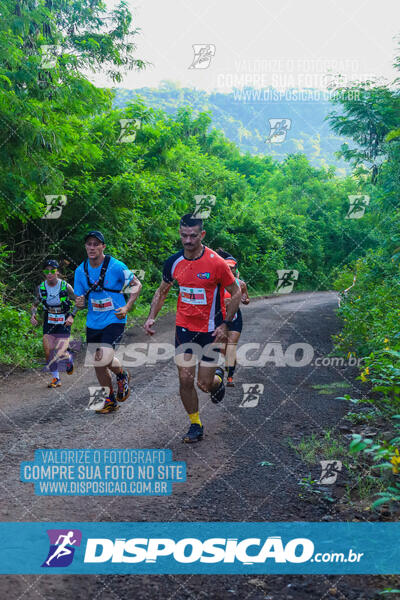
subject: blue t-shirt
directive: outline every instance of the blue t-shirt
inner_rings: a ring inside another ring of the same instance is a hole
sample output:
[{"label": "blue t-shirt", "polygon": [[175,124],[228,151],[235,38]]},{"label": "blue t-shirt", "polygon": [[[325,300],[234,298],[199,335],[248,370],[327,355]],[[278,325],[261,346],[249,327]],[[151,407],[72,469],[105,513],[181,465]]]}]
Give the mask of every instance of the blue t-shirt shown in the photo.
[{"label": "blue t-shirt", "polygon": [[[126,323],[127,319],[118,319],[114,310],[127,304],[123,292],[111,292],[110,291],[90,292],[88,299],[87,327],[95,329],[103,329],[113,323]],[[104,287],[117,290],[122,289],[131,278],[132,273],[123,262],[111,257],[105,276],[104,283]],[[89,288],[84,268],[84,263],[81,263],[75,271],[74,286],[74,292],[77,296],[84,295]],[[91,284],[98,280],[100,276],[101,264],[95,268],[91,267],[88,260],[88,269],[89,279]]]}]

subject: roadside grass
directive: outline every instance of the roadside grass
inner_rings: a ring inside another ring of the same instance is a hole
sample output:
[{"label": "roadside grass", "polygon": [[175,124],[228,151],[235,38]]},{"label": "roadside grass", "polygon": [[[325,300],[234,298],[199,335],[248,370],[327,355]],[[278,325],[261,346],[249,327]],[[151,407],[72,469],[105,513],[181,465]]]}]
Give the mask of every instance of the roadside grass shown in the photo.
[{"label": "roadside grass", "polygon": [[334,435],[334,429],[326,430],[323,436],[318,435],[314,433],[301,439],[298,443],[289,438],[288,441],[289,447],[296,451],[304,462],[308,464],[316,464],[321,460],[338,459],[345,458],[349,456],[348,448],[336,437]]},{"label": "roadside grass", "polygon": [[[320,460],[341,460],[346,470],[348,480],[345,484],[345,490],[341,502],[353,506],[366,502],[370,505],[375,498],[387,490],[388,483],[385,477],[380,474],[372,475],[371,466],[360,456],[355,456],[350,447],[335,436],[334,429],[326,430],[324,435],[311,434],[298,441],[288,438],[288,445],[298,454],[302,461],[311,466],[316,466]],[[332,501],[329,491],[310,475],[300,478],[299,485],[302,491],[299,496],[302,500],[311,496],[318,495],[325,500]]]},{"label": "roadside grass", "polygon": [[326,395],[332,394],[337,392],[338,390],[347,389],[351,387],[348,382],[339,381],[326,384],[319,384],[311,386],[313,389],[317,390],[319,394]]},{"label": "roadside grass", "polygon": [[[351,483],[347,483],[345,487],[345,496],[346,500],[349,504],[353,504],[354,500],[361,501],[369,500],[376,494],[385,490],[386,486],[384,482],[381,478],[372,476],[368,473],[360,473],[357,464],[355,468],[351,469],[351,476],[352,480]],[[357,473],[354,472],[357,467]]]},{"label": "roadside grass", "polygon": [[378,418],[379,414],[376,410],[371,409],[370,411],[358,412],[348,412],[345,417],[348,421],[354,425],[363,424],[372,422]]}]

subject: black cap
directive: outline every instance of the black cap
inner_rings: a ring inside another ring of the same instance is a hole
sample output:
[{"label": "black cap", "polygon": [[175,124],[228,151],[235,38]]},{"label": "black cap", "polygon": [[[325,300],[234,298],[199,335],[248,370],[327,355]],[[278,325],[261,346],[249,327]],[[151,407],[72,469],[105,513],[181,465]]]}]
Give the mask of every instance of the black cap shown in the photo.
[{"label": "black cap", "polygon": [[50,259],[46,261],[45,262],[43,268],[47,268],[45,267],[50,266],[54,268],[59,268],[59,263],[55,260]]},{"label": "black cap", "polygon": [[106,242],[102,233],[98,231],[90,231],[85,237],[85,241],[90,237],[94,237],[104,244]]}]

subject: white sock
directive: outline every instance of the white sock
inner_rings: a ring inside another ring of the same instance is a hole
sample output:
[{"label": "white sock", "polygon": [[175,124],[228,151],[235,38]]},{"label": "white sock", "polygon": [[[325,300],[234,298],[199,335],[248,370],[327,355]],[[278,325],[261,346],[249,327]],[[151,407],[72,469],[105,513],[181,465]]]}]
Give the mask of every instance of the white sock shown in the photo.
[{"label": "white sock", "polygon": [[59,372],[58,370],[56,371],[51,371],[52,376],[55,378],[59,379]]}]

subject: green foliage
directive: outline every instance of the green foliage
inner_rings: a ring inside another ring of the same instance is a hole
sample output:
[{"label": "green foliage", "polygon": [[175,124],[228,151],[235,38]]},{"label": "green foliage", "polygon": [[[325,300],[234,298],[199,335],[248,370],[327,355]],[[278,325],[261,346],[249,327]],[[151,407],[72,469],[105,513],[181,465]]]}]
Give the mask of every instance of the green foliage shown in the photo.
[{"label": "green foliage", "polygon": [[[83,238],[88,229],[100,229],[105,234],[108,252],[125,261],[130,268],[145,271],[144,288],[137,315],[144,309],[160,280],[163,259],[181,247],[176,233],[180,216],[195,209],[194,195],[215,194],[216,203],[206,224],[206,243],[212,247],[222,246],[238,258],[241,275],[248,283],[250,293],[274,291],[278,269],[295,269],[300,272],[296,290],[328,289],[349,255],[356,258],[365,254],[362,243],[370,225],[369,217],[359,221],[345,220],[349,194],[357,193],[360,183],[351,177],[336,179],[333,169],[312,166],[303,153],[291,153],[280,162],[270,156],[245,155],[219,131],[213,128],[205,93],[200,113],[196,92],[182,98],[193,105],[168,113],[148,107],[140,98],[122,108],[112,108],[112,92],[94,87],[83,72],[102,68],[118,83],[120,68],[143,68],[144,62],[134,57],[132,17],[123,2],[109,12],[100,0],[39,2],[33,5],[15,0],[6,0],[0,30],[0,132],[4,141],[0,149],[0,244],[6,244],[9,252],[4,304],[25,311],[31,302],[34,286],[40,282],[43,258],[51,256],[61,260],[63,277],[72,282],[73,272],[85,257]],[[47,195],[66,195],[67,202],[59,219],[43,219]],[[121,119],[140,122],[134,142],[121,141]],[[54,66],[43,66],[41,45],[56,45]],[[230,99],[217,97],[222,107]],[[387,145],[396,146],[395,138]]]},{"label": "green foliage", "polygon": [[300,499],[307,500],[311,500],[315,497],[319,497],[323,500],[329,502],[335,502],[335,500],[330,494],[326,486],[321,486],[317,480],[313,479],[310,474],[307,476],[303,477],[299,480],[298,484],[301,490],[298,495]]},{"label": "green foliage", "polygon": [[[379,249],[356,262],[355,267],[357,274],[356,284],[348,293],[346,301],[341,306],[340,313],[343,319],[343,331],[335,339],[338,349],[344,353],[351,352],[361,357],[366,357],[372,352],[380,351],[400,341],[398,326],[400,311],[400,288],[398,284],[398,267],[383,250]],[[335,283],[336,288],[347,285],[348,280],[343,281],[343,275]]]},{"label": "green foliage", "polygon": [[[178,249],[177,226],[181,215],[195,209],[194,195],[213,193],[217,199],[210,218],[206,222],[206,243],[212,247],[222,246],[239,258],[241,275],[249,284],[250,290],[272,291],[276,284],[276,269],[292,268],[300,271],[298,289],[327,289],[332,283],[331,271],[349,253],[352,242],[340,232],[340,240],[335,240],[336,232],[346,212],[346,196],[357,188],[351,179],[337,180],[329,170],[312,168],[304,156],[294,154],[280,164],[268,158],[242,156],[236,147],[214,130],[209,130],[210,119],[205,115],[194,116],[188,108],[174,118],[147,108],[141,102],[129,106],[125,111],[113,110],[95,116],[83,125],[86,139],[97,150],[83,162],[79,156],[72,157],[63,168],[63,174],[68,183],[68,202],[59,221],[32,219],[24,225],[13,222],[14,235],[20,242],[13,252],[13,264],[20,264],[36,278],[40,277],[39,257],[54,254],[68,262],[64,269],[66,276],[72,277],[72,270],[84,259],[83,236],[90,227],[102,230],[105,234],[109,251],[124,260],[130,267],[146,271],[144,297],[148,301],[160,277],[163,257]],[[140,119],[141,123],[134,143],[118,143],[120,132],[119,121],[123,119]],[[363,236],[363,224],[351,224],[354,238]]]},{"label": "green foliage", "polygon": [[[399,90],[371,83],[341,90],[336,102],[339,106],[339,112],[332,113],[330,120],[332,126],[338,133],[354,138],[355,148],[343,147],[343,156],[353,164],[363,193],[370,195],[370,203],[367,210],[371,233],[368,234],[370,248],[365,256],[349,262],[336,279],[335,288],[339,290],[350,286],[351,274],[356,273],[356,282],[343,299],[339,313],[343,319],[343,331],[335,337],[336,350],[361,357],[363,366],[359,379],[370,386],[370,394],[361,400],[352,399],[347,395],[343,397],[354,404],[367,402],[372,407],[368,414],[370,424],[390,423],[391,418],[399,418],[400,404],[400,334],[399,324],[400,304],[399,268],[400,264],[399,207],[400,177],[400,145],[398,125],[400,110]],[[385,504],[394,505],[400,502],[399,457],[400,430],[397,425],[398,433],[389,441],[383,439],[379,432],[374,440],[356,433],[350,445],[351,452],[368,458],[379,472],[382,489],[376,496],[373,508]],[[352,413],[353,423],[357,413]]]},{"label": "green foliage", "polygon": [[41,335],[35,334],[29,320],[29,316],[27,312],[8,304],[4,300],[4,284],[0,284],[0,353],[1,363],[9,365],[17,365],[25,367],[32,367],[37,366],[36,358],[40,353],[42,345]]},{"label": "green foliage", "polygon": [[[212,125],[240,148],[241,152],[256,155],[267,154],[282,161],[287,155],[300,152],[305,154],[312,165],[318,167],[337,166],[343,176],[348,169],[344,160],[337,159],[335,152],[346,139],[333,133],[325,120],[331,107],[328,94],[324,94],[319,90],[309,90],[309,94],[303,98],[298,95],[299,90],[288,90],[288,97],[296,100],[289,101],[276,90],[271,88],[264,90],[249,88],[228,93],[208,93],[202,90],[182,87],[170,81],[163,81],[158,88],[143,88],[131,90],[117,88],[114,104],[120,109],[140,98],[153,108],[162,110],[171,116],[177,113],[182,106],[191,106],[196,113],[209,112],[212,120]],[[291,118],[292,125],[284,142],[279,144],[265,143],[269,133],[269,118]],[[270,102],[266,102],[266,94],[274,99]]]},{"label": "green foliage", "polygon": [[304,462],[316,465],[320,460],[337,459],[345,457],[348,453],[346,449],[341,442],[335,435],[333,430],[326,430],[323,435],[312,434],[309,436],[302,438],[298,443],[290,439],[288,440],[289,446],[295,450]]},{"label": "green foliage", "polygon": [[363,85],[356,85],[346,88],[337,88],[333,97],[333,103],[340,106],[340,111],[332,111],[328,117],[328,121],[333,129],[339,134],[353,139],[357,146],[350,148],[347,143],[342,145],[339,155],[356,167],[364,167],[357,172],[365,172],[365,168],[372,170],[372,181],[375,182],[381,160],[386,154],[384,142],[396,138],[396,133],[392,129],[397,126],[400,112],[400,99],[396,92],[383,85],[378,85],[371,80]]},{"label": "green foliage", "polygon": [[[353,434],[353,438],[349,449],[352,454],[362,453],[373,461],[374,467],[382,473],[382,478],[385,484],[385,489],[377,494],[377,498],[371,507],[376,508],[383,504],[395,504],[400,502],[400,454],[399,450],[400,444],[400,425],[396,426],[397,434],[391,441],[375,442],[372,439],[363,437],[359,434]],[[394,418],[400,419],[400,415],[395,415]]]}]

